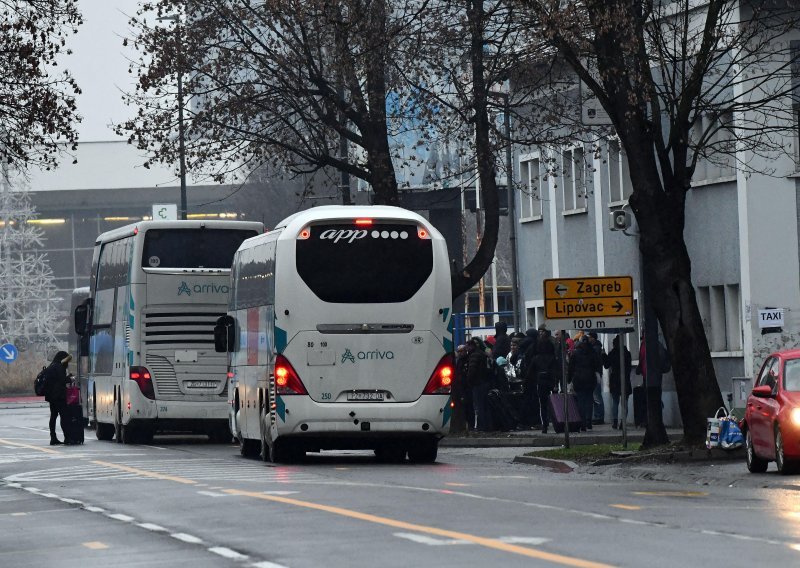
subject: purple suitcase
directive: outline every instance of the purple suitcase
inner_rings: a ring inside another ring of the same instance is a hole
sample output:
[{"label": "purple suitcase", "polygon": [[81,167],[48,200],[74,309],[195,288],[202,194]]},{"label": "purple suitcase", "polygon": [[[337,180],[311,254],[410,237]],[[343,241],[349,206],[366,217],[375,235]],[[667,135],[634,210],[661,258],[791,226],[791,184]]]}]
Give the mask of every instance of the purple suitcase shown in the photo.
[{"label": "purple suitcase", "polygon": [[[551,393],[549,400],[549,408],[550,420],[556,433],[562,433],[564,430],[564,406],[563,395],[559,393]],[[574,394],[568,394],[567,406],[568,414],[567,421],[570,433],[579,431],[582,422],[578,408],[577,400]]]}]

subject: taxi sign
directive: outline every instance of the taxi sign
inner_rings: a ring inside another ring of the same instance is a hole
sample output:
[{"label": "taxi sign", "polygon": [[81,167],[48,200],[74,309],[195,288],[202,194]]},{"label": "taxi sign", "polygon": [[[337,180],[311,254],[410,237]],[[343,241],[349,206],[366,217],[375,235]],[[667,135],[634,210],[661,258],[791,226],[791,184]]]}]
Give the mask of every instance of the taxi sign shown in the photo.
[{"label": "taxi sign", "polygon": [[566,329],[575,329],[630,328],[635,324],[632,276],[619,276],[617,277],[587,277],[550,279],[544,280],[545,320],[559,320],[553,323],[554,327],[562,327]]}]

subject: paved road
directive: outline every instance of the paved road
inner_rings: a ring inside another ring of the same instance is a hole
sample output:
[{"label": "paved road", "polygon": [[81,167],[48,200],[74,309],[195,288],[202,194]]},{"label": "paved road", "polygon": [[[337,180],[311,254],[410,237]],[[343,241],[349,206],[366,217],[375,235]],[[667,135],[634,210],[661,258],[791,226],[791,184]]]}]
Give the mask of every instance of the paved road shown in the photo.
[{"label": "paved road", "polygon": [[769,483],[777,476],[763,476],[765,486],[733,487],[717,484],[701,485],[697,478],[673,476],[662,482],[616,475],[612,467],[602,475],[581,470],[566,474],[511,461],[520,448],[444,448],[436,465],[380,464],[368,452],[324,452],[294,466],[275,466],[241,458],[235,445],[212,445],[199,438],[158,438],[149,446],[124,446],[88,437],[84,447],[50,447],[45,429],[47,412],[44,408],[0,409],[0,565],[5,567],[255,566],[265,568],[339,567],[484,566],[499,563],[505,566],[709,566],[798,565],[800,561],[800,491],[795,487]]}]

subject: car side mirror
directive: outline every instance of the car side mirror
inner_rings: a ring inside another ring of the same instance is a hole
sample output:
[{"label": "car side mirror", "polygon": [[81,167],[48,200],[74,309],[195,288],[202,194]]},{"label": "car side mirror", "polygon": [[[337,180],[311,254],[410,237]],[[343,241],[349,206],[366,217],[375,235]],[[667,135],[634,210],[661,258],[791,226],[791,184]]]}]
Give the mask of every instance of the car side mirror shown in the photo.
[{"label": "car side mirror", "polygon": [[235,338],[235,321],[233,317],[227,315],[219,317],[214,328],[214,333],[215,351],[219,353],[226,353],[234,350]]},{"label": "car side mirror", "polygon": [[773,391],[771,387],[767,385],[756,386],[752,391],[752,395],[759,398],[773,398]]}]

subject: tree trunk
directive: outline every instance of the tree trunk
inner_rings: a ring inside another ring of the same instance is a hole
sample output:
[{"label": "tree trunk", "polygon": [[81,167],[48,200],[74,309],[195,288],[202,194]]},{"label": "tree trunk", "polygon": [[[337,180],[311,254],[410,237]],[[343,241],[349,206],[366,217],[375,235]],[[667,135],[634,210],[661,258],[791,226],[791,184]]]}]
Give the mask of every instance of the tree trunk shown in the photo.
[{"label": "tree trunk", "polygon": [[643,272],[652,305],[665,336],[670,354],[686,442],[694,445],[703,443],[706,435],[706,418],[712,415],[723,404],[693,286],[691,280],[691,264],[683,236],[683,200],[678,195],[679,189],[655,198],[648,197],[646,206],[642,207],[641,200],[637,200],[635,209],[641,232],[640,247],[644,261]]}]

